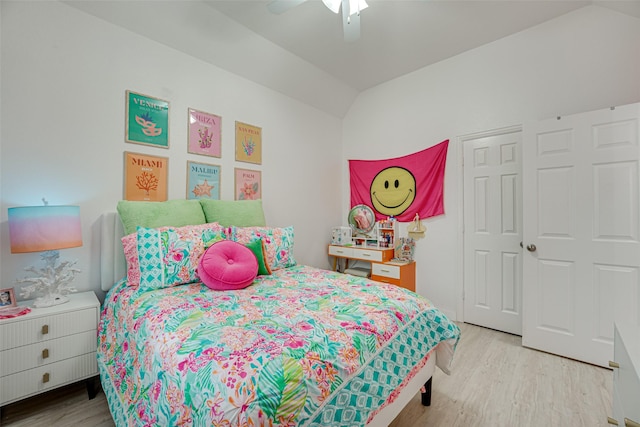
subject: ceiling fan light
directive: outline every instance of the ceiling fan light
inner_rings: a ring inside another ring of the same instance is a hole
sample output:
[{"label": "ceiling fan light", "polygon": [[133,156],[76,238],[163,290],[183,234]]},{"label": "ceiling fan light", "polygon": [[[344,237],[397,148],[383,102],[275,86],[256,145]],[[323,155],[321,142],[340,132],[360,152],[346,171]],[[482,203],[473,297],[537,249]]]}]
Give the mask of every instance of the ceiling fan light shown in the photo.
[{"label": "ceiling fan light", "polygon": [[[348,15],[350,16],[355,14],[359,14],[359,12],[367,8],[369,6],[368,5],[365,0],[349,0],[349,11]],[[344,14],[344,9],[343,12]]]},{"label": "ceiling fan light", "polygon": [[333,12],[337,14],[339,11],[342,1],[340,0],[322,0],[325,6],[331,10]]}]

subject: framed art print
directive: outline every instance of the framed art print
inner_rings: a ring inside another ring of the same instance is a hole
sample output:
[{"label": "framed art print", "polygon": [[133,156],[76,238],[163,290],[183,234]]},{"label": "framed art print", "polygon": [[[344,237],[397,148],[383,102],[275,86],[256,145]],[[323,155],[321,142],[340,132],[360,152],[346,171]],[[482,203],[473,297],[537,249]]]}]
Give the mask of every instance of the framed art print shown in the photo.
[{"label": "framed art print", "polygon": [[261,180],[261,173],[260,171],[237,168],[235,168],[235,200],[257,200],[262,198],[261,191],[262,191]]},{"label": "framed art print", "polygon": [[213,114],[203,112],[189,108],[188,111],[188,153],[198,154],[221,158],[221,117]]},{"label": "framed art print", "polygon": [[131,201],[167,201],[168,170],[168,158],[129,152],[124,152],[124,199]]},{"label": "framed art print", "polygon": [[209,199],[220,200],[220,188],[221,166],[189,161],[187,163],[187,199]]},{"label": "framed art print", "polygon": [[125,138],[126,142],[144,144],[164,148],[169,148],[169,102],[164,100],[130,91],[126,91],[126,133]]},{"label": "framed art print", "polygon": [[236,121],[235,124],[235,140],[236,144],[235,149],[235,160],[238,161],[257,164],[261,164],[262,160],[262,129],[258,127]]}]

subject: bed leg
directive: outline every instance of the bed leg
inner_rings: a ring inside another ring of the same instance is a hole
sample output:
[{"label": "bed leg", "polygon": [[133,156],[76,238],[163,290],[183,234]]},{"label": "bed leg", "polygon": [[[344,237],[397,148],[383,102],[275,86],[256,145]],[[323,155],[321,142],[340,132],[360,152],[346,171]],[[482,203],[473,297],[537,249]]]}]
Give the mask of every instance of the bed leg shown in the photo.
[{"label": "bed leg", "polygon": [[93,377],[86,380],[86,387],[88,395],[89,400],[90,400],[94,399],[97,395],[100,389],[98,383],[99,385],[99,377],[95,376],[97,377]]},{"label": "bed leg", "polygon": [[430,378],[425,384],[424,386],[425,390],[422,394],[421,398],[421,402],[423,406],[430,406],[431,402],[432,382],[432,378]]}]

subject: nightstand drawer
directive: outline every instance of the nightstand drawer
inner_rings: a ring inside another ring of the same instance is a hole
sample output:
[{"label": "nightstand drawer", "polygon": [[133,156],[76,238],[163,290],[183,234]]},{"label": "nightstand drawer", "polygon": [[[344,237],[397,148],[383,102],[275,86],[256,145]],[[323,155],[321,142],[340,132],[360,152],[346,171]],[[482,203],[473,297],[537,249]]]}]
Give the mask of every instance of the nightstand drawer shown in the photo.
[{"label": "nightstand drawer", "polygon": [[338,246],[331,245],[330,247],[329,245],[329,255],[339,257],[344,257],[348,258],[352,256],[352,249],[348,247]]},{"label": "nightstand drawer", "polygon": [[[16,348],[2,352],[0,360],[0,377],[2,377],[29,369],[50,364],[76,356],[97,351],[97,332],[95,329],[90,331],[84,332],[79,334],[46,341]],[[4,377],[0,379],[4,382]]]},{"label": "nightstand drawer", "polygon": [[[98,307],[92,307],[87,309],[71,311],[53,315],[42,316],[4,324],[0,322],[0,351],[45,341],[96,329],[98,314]],[[20,319],[16,318],[11,320]]]},{"label": "nightstand drawer", "polygon": [[0,401],[3,405],[53,388],[97,375],[97,361],[95,352],[83,355],[52,364],[6,376],[0,381]]},{"label": "nightstand drawer", "polygon": [[375,275],[400,280],[400,267],[396,265],[383,264],[374,263],[372,266],[372,274]]},{"label": "nightstand drawer", "polygon": [[619,368],[614,368],[613,380],[614,402],[614,414],[622,426],[625,418],[631,419],[635,422],[640,422],[640,407],[637,405],[640,400],[640,327],[632,324],[620,324],[616,323],[614,331],[614,361],[619,364]]}]

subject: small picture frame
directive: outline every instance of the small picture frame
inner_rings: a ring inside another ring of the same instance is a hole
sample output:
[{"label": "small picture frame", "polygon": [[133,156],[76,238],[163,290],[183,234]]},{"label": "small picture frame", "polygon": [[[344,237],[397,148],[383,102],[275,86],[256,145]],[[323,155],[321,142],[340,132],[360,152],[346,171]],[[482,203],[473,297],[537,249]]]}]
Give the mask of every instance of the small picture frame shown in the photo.
[{"label": "small picture frame", "polygon": [[258,164],[262,164],[262,128],[236,121],[235,124],[235,160],[237,161]]},{"label": "small picture frame", "polygon": [[238,168],[235,168],[235,200],[257,200],[262,198],[261,171]]},{"label": "small picture frame", "polygon": [[207,199],[220,200],[220,192],[221,166],[190,161],[187,161],[187,199]]},{"label": "small picture frame", "polygon": [[126,93],[126,112],[125,141],[129,143],[134,143],[147,145],[169,149],[169,102],[161,99],[127,90]]},{"label": "small picture frame", "polygon": [[220,158],[221,156],[221,117],[216,115],[188,108],[188,153],[196,154]]},{"label": "small picture frame", "polygon": [[396,239],[394,250],[394,259],[402,261],[410,262],[414,259],[415,245],[415,240],[412,238],[401,237]]},{"label": "small picture frame", "polygon": [[130,152],[124,152],[124,199],[130,201],[166,201],[168,193],[168,164],[169,158]]},{"label": "small picture frame", "polygon": [[0,290],[0,310],[11,307],[17,307],[17,302],[15,296],[14,288],[5,288]]}]

